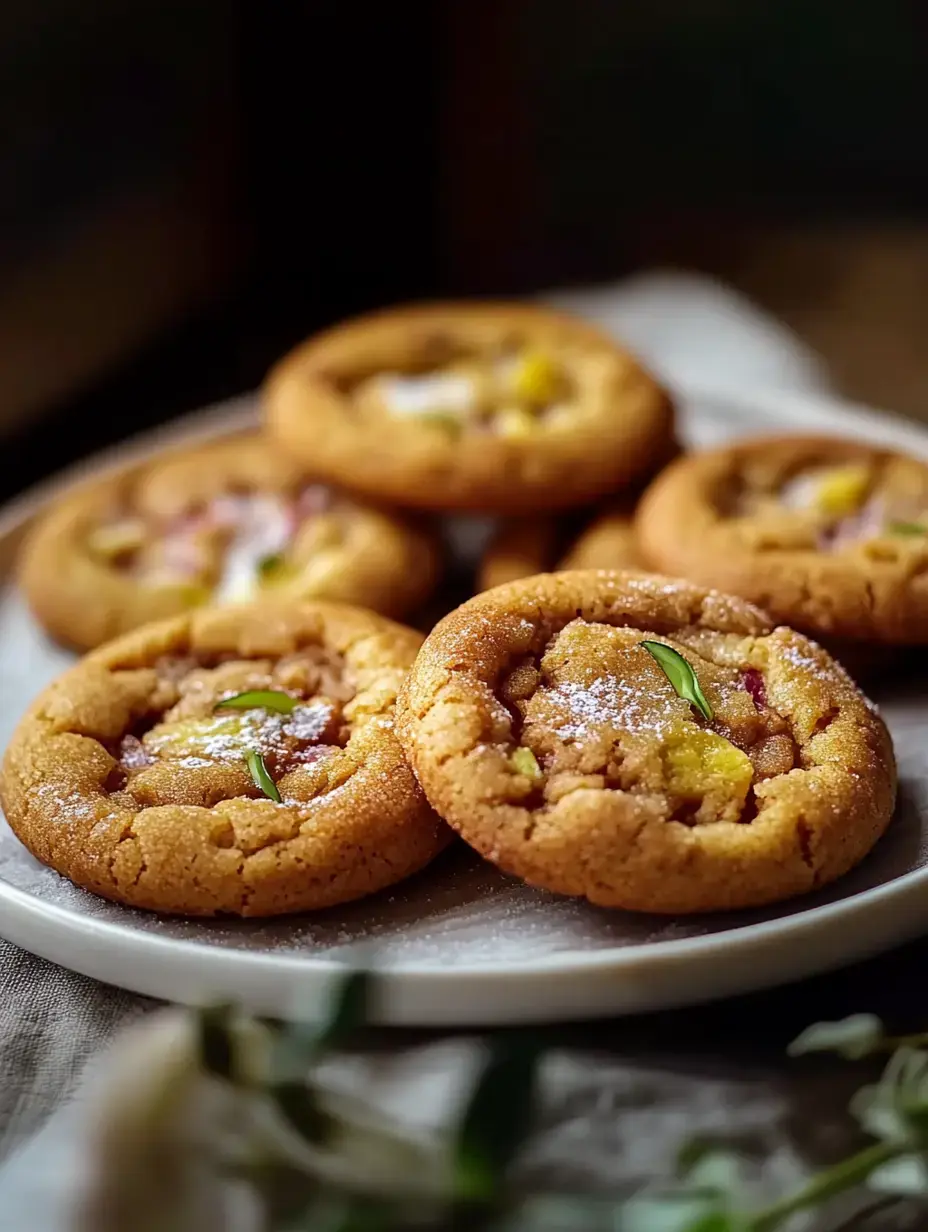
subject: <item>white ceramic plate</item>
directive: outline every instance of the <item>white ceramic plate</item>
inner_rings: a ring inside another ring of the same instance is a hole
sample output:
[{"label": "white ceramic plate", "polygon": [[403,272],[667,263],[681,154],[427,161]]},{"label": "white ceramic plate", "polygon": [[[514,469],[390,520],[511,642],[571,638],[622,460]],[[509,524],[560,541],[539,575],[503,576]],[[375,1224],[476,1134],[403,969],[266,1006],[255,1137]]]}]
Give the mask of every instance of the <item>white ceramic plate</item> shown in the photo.
[{"label": "white ceramic plate", "polygon": [[[864,863],[834,887],[780,907],[721,916],[673,919],[609,912],[533,890],[501,875],[459,845],[412,881],[361,903],[317,915],[268,921],[165,919],[119,907],[79,890],[32,859],[0,819],[0,934],[29,950],[99,980],[158,997],[196,1004],[212,998],[235,999],[261,1012],[309,1014],[344,961],[374,960],[382,972],[377,1016],[381,1022],[415,1025],[484,1025],[625,1013],[682,1005],[802,977],[879,951],[928,929],[928,712],[919,683],[910,674],[906,684],[878,697],[894,734],[901,775],[900,809],[887,835]],[[689,444],[704,445],[755,432],[831,432],[863,436],[928,456],[928,430],[814,397],[766,392],[737,402],[709,395],[684,400],[684,434]],[[29,617],[7,574],[22,529],[51,493],[49,487],[12,505],[0,519],[0,738],[6,740],[27,701],[71,659],[48,643]],[[243,399],[198,417],[168,440],[215,434],[249,421],[253,408]],[[165,442],[163,433],[80,469],[94,475]]]}]

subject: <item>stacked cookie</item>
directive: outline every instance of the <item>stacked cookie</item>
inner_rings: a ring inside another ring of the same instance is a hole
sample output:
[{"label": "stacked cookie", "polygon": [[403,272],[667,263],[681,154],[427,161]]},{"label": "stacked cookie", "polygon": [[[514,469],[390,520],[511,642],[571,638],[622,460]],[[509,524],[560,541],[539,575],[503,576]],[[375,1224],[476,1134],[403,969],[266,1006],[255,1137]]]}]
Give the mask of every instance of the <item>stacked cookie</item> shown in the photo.
[{"label": "stacked cookie", "polygon": [[[34,527],[23,549],[20,578],[36,615],[56,638],[91,653],[34,703],[7,752],[1,793],[8,820],[38,857],[98,894],[157,911],[262,915],[330,906],[390,885],[425,865],[455,830],[486,858],[531,883],[607,906],[661,912],[712,910],[770,902],[823,885],[862,859],[890,821],[896,787],[892,747],[882,722],[840,665],[807,636],[860,645],[920,640],[928,567],[928,467],[854,443],[797,440],[740,444],[715,453],[678,457],[671,399],[616,342],[581,321],[527,305],[443,304],[366,316],[306,342],[274,368],[263,393],[265,428],[148,462],[67,497]],[[423,638],[387,618],[420,614],[442,575],[439,519],[464,512],[498,520],[468,599]]]}]

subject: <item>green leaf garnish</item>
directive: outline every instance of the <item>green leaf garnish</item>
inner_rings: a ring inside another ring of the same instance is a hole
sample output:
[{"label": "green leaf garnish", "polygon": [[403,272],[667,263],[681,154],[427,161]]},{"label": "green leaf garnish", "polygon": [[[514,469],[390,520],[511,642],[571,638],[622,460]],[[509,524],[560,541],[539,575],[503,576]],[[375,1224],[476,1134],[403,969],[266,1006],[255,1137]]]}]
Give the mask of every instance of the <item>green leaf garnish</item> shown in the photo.
[{"label": "green leaf garnish", "polygon": [[496,1039],[492,1044],[489,1059],[473,1090],[458,1131],[453,1160],[454,1195],[463,1202],[485,1203],[493,1201],[501,1187],[506,1169],[525,1140],[531,1123],[540,1053],[540,1048],[534,1040],[514,1035]]},{"label": "green leaf garnish", "polygon": [[216,703],[213,708],[215,712],[222,709],[241,709],[262,708],[286,715],[291,714],[300,703],[299,699],[281,691],[271,690],[251,690],[230,696]]},{"label": "green leaf garnish", "polygon": [[258,751],[249,748],[243,756],[254,784],[262,791],[265,796],[274,802],[281,804],[282,800],[279,791],[268,771],[262,756]]},{"label": "green leaf garnish", "polygon": [[883,1026],[879,1018],[871,1014],[855,1014],[838,1021],[816,1023],[805,1029],[789,1046],[787,1051],[790,1056],[798,1056],[816,1052],[834,1052],[849,1060],[859,1059],[876,1050],[884,1039]]},{"label": "green leaf garnish", "polygon": [[918,522],[904,521],[892,521],[887,525],[887,529],[891,534],[905,536],[923,536],[928,535],[928,527]]},{"label": "green leaf garnish", "polygon": [[265,555],[259,559],[256,565],[256,571],[260,578],[264,578],[278,571],[284,563],[285,559],[283,554],[278,552]]},{"label": "green leaf garnish", "polygon": [[513,767],[520,773],[533,780],[539,780],[542,776],[541,768],[534,753],[528,748],[520,746],[513,751],[510,760]]},{"label": "green leaf garnish", "polygon": [[679,696],[697,708],[707,721],[711,721],[714,717],[712,709],[702,690],[692,666],[680,653],[663,643],[647,640],[639,643],[658,664]]},{"label": "green leaf garnish", "polygon": [[463,433],[463,424],[459,418],[449,413],[437,411],[431,412],[421,412],[418,418],[425,424],[439,428],[452,438],[456,439]]}]

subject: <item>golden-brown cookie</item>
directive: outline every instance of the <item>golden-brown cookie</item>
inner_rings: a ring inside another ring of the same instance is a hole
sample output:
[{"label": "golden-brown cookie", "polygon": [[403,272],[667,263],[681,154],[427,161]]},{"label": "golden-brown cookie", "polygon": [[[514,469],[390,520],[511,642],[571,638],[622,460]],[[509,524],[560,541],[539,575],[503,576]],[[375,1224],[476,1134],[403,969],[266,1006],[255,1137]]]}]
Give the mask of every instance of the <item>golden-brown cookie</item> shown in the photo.
[{"label": "golden-brown cookie", "polygon": [[555,566],[564,545],[573,537],[568,526],[572,527],[574,519],[552,517],[539,514],[503,520],[488,543],[481,558],[477,579],[477,590],[484,591],[499,585],[547,571]]},{"label": "golden-brown cookie", "polygon": [[643,569],[646,565],[638,545],[634,524],[633,512],[626,506],[603,514],[591,523],[577,538],[558,566],[561,570],[606,569],[610,570]]},{"label": "golden-brown cookie", "polygon": [[646,566],[637,545],[632,512],[626,507],[602,514],[590,521],[588,514],[581,520],[589,524],[579,530],[576,518],[552,518],[539,515],[503,521],[484,551],[478,575],[478,590],[484,591],[500,585],[554,569],[606,568],[611,569],[640,569]]},{"label": "golden-brown cookie", "polygon": [[[530,883],[610,907],[667,913],[711,911],[769,903],[814,889],[844,874],[869,851],[890,821],[897,779],[890,739],[881,719],[843,670],[815,643],[785,627],[774,628],[762,612],[738,599],[658,575],[583,571],[546,575],[509,584],[475,597],[444,619],[426,640],[399,700],[397,730],[425,793],[438,812],[487,859]],[[653,656],[655,650],[695,673],[705,708],[690,703]]]},{"label": "golden-brown cookie", "polygon": [[857,441],[809,437],[751,439],[716,450],[688,455],[664,471],[647,491],[638,508],[636,526],[644,554],[653,567],[735,593],[765,608],[773,617],[825,639],[852,639],[886,643],[928,643],[928,464]]},{"label": "golden-brown cookie", "polygon": [[438,573],[438,552],[432,536],[384,512],[358,503],[308,479],[301,465],[274,452],[259,433],[250,432],[206,446],[173,453],[124,476],[87,485],[51,508],[30,533],[21,554],[20,581],[36,616],[57,639],[85,650],[151,620],[163,618],[209,602],[233,602],[269,594],[289,598],[321,598],[359,604],[392,616],[405,614],[431,593]]},{"label": "golden-brown cookie", "polygon": [[[448,833],[424,800],[392,730],[395,696],[421,641],[420,635],[367,611],[322,602],[283,602],[203,611],[142,627],[89,655],[42,694],[19,724],[5,757],[0,794],[7,819],[19,838],[39,859],[86,889],[119,902],[168,913],[262,916],[321,908],[365,896],[420,869],[445,845]],[[251,689],[271,694],[241,698],[236,708],[216,704]]]},{"label": "golden-brown cookie", "polygon": [[[477,580],[477,589],[483,591],[498,585],[548,571],[594,568],[619,569],[642,569],[647,567],[638,545],[633,523],[635,506],[650,475],[600,507],[570,511],[557,517],[537,515],[503,520],[483,553]],[[671,436],[653,474],[681,454],[679,443]]]},{"label": "golden-brown cookie", "polygon": [[274,437],[322,476],[369,496],[401,505],[437,510],[469,510],[505,514],[564,508],[590,501],[652,469],[674,431],[671,399],[622,347],[590,324],[544,308],[518,304],[442,303],[397,309],[353,320],[304,343],[283,360],[270,375],[264,393],[267,424]]}]

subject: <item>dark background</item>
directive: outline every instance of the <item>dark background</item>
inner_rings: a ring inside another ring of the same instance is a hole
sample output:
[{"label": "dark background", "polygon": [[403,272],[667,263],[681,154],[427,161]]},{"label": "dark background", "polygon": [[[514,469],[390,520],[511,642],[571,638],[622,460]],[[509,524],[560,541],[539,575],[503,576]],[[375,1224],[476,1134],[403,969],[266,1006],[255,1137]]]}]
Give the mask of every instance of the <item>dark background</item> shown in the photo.
[{"label": "dark background", "polygon": [[688,266],[723,276],[781,315],[825,355],[845,393],[918,415],[928,403],[925,291],[928,287],[926,10],[917,1],[802,0],[746,5],[735,0],[473,0],[267,4],[227,0],[9,0],[0,15],[0,425],[17,466],[3,469],[6,494],[99,445],[206,402],[255,386],[275,357],[305,333],[358,309],[429,295],[525,293],[563,282],[604,281],[648,266]]}]

